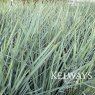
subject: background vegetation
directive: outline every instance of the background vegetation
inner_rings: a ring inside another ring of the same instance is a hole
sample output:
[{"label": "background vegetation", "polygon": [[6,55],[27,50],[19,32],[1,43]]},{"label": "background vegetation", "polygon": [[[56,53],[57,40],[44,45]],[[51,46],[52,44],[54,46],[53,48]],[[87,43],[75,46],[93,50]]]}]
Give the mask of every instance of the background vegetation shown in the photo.
[{"label": "background vegetation", "polygon": [[[95,6],[94,8],[92,4],[77,4],[77,6],[72,6],[66,3],[59,2],[57,3],[53,2],[53,3],[48,2],[43,4],[40,2],[37,3],[36,6],[31,1],[31,4],[23,6],[23,5],[17,6],[19,5],[10,6],[10,4],[9,3],[5,5],[0,3],[0,95],[95,95],[95,10],[94,12]],[[79,79],[81,78],[73,79],[66,79],[62,80],[52,79],[52,72],[63,72],[70,73],[72,72],[77,73],[81,73],[79,74],[85,73],[86,77],[85,79]],[[88,79],[88,73],[91,72],[92,79]]]}]

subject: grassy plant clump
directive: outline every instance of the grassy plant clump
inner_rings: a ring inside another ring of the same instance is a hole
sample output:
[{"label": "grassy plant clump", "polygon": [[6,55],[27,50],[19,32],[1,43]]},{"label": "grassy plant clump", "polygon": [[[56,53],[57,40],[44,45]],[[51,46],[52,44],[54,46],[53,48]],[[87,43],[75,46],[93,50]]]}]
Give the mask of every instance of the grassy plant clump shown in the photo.
[{"label": "grassy plant clump", "polygon": [[[95,95],[95,59],[95,16],[94,9],[95,9],[92,5],[88,4],[82,4],[84,5],[79,4],[76,6],[72,6],[66,3],[62,3],[60,2],[56,4],[57,3],[41,3],[39,2],[35,5],[32,3],[27,6],[26,5],[22,6],[14,5],[15,6],[4,5],[0,5],[1,9],[0,10],[0,95]],[[65,76],[64,74],[66,74],[66,78],[62,77]]]}]

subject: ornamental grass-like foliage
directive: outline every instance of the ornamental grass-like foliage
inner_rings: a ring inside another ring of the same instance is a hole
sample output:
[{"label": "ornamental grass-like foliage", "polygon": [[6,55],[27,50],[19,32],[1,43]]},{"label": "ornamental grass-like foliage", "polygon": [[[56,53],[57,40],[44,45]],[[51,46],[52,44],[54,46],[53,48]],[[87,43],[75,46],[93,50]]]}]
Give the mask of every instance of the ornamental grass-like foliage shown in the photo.
[{"label": "ornamental grass-like foliage", "polygon": [[39,2],[35,5],[32,3],[27,6],[28,5],[22,6],[23,5],[20,6],[16,5],[12,6],[0,4],[0,95],[95,95],[95,13],[94,9],[95,9],[92,5],[93,4],[77,4],[77,6],[73,6],[66,3],[62,3],[60,2],[56,4],[57,3],[41,3]]}]

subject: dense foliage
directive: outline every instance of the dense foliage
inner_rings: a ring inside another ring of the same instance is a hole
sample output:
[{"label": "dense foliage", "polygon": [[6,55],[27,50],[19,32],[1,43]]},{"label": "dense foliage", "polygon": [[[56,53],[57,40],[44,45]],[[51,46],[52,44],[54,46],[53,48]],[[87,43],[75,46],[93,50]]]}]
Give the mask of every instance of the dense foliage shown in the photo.
[{"label": "dense foliage", "polygon": [[[0,60],[0,95],[83,95],[95,95],[95,40],[95,18],[94,7],[91,6],[93,5],[87,4],[80,4],[76,6],[71,6],[67,4],[59,2],[60,3],[42,3],[38,2],[35,7],[34,3],[25,6],[21,5],[22,6],[15,5],[13,6],[0,4]],[[77,74],[79,73],[82,75],[83,72],[86,75],[85,78],[86,79],[77,77],[76,79],[68,79],[70,78],[64,79],[52,79],[52,73],[53,73],[55,72],[59,73],[60,72],[68,74],[73,72]],[[89,75],[90,72],[90,77]]]}]

